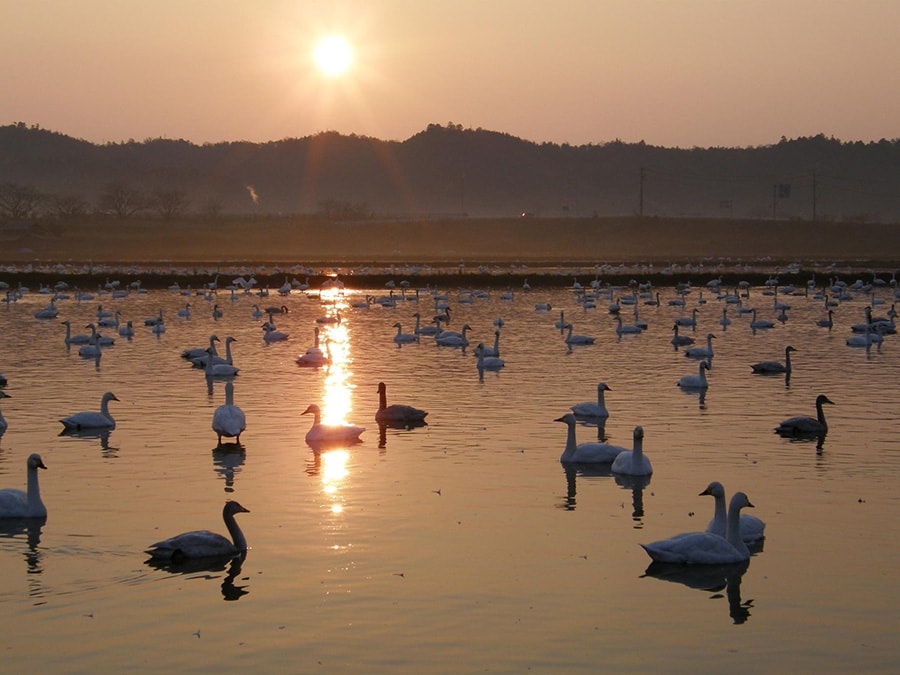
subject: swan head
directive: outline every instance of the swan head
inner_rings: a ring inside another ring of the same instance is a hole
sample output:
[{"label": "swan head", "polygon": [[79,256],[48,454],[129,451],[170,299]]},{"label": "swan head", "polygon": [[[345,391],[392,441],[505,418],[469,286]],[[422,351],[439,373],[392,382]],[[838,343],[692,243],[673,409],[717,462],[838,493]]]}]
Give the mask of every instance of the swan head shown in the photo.
[{"label": "swan head", "polygon": [[238,339],[231,336],[228,336],[226,339],[226,344],[229,343],[236,341]]},{"label": "swan head", "polygon": [[634,440],[638,440],[643,439],[644,434],[643,429],[641,426],[636,426],[634,430],[633,435]]},{"label": "swan head", "polygon": [[0,399],[5,398],[11,398],[11,395],[7,394],[2,390],[0,390]]},{"label": "swan head", "polygon": [[739,509],[747,507],[754,508],[754,505],[749,500],[746,494],[742,492],[736,492],[733,496],[729,504],[729,513],[734,509]]},{"label": "swan head", "polygon": [[834,405],[834,402],[829,399],[826,395],[821,394],[816,397],[816,406],[820,406],[823,404],[830,404]]},{"label": "swan head", "polygon": [[697,496],[705,496],[724,497],[724,488],[720,482],[713,481]]},{"label": "swan head", "polygon": [[400,323],[398,322],[394,324],[393,323],[393,327],[397,328],[401,328],[402,327]]},{"label": "swan head", "polygon": [[387,392],[386,391],[386,386],[384,382],[379,382],[377,388],[377,390],[379,394]]},{"label": "swan head", "polygon": [[309,414],[320,415],[320,410],[319,406],[315,404],[310,404],[307,408],[301,415]]},{"label": "swan head", "polygon": [[119,400],[114,393],[110,392],[105,392],[102,398],[103,403],[104,402],[113,401],[119,401]]},{"label": "swan head", "polygon": [[565,413],[562,417],[554,419],[554,421],[561,422],[565,423],[569,425],[573,425],[577,422],[574,414],[570,413]]},{"label": "swan head", "polygon": [[707,335],[707,339],[715,339],[718,337],[712,333],[708,333]]},{"label": "swan head", "polygon": [[227,517],[232,516],[238,513],[250,513],[249,509],[246,508],[236,501],[232,500],[228,500],[225,504],[223,511],[223,516]]},{"label": "swan head", "polygon": [[598,392],[603,391],[612,391],[610,387],[604,382],[600,382],[598,385]]},{"label": "swan head", "polygon": [[41,458],[40,454],[36,453],[32,453],[28,458],[26,463],[28,470],[37,469],[47,469]]},{"label": "swan head", "polygon": [[792,352],[799,351],[793,347],[789,345],[788,345],[785,350],[787,352]]}]

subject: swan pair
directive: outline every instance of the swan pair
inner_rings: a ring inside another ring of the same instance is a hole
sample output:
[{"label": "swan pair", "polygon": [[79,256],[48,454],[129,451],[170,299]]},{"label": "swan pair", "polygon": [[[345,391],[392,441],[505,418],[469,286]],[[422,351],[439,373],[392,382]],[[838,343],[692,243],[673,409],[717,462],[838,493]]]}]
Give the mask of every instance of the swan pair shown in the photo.
[{"label": "swan pair", "polygon": [[236,513],[249,513],[250,511],[237,502],[231,500],[226,502],[223,511],[223,520],[232,539],[229,539],[220,534],[202,530],[188,532],[154,543],[146,551],[154,560],[170,560],[174,562],[180,562],[187,559],[233,557],[246,551],[248,547],[246,539],[235,519]]},{"label": "swan pair", "polygon": [[[737,492],[732,498],[727,511],[725,533],[724,537],[709,531],[679,534],[669,538],[641,546],[655,562],[679,564],[723,565],[746,561],[750,556],[750,552],[742,537],[741,526],[741,509],[753,506],[744,492]],[[704,490],[703,494],[714,494]],[[717,525],[715,517],[712,524]]]},{"label": "swan pair", "polygon": [[620,475],[643,476],[650,476],[653,470],[650,461],[643,453],[642,447],[643,437],[643,429],[639,426],[635,427],[633,434],[633,450],[605,443],[588,443],[576,444],[575,432],[576,418],[572,413],[568,413],[555,420],[567,424],[567,439],[565,448],[560,458],[561,463],[604,464],[611,464],[611,471]]}]

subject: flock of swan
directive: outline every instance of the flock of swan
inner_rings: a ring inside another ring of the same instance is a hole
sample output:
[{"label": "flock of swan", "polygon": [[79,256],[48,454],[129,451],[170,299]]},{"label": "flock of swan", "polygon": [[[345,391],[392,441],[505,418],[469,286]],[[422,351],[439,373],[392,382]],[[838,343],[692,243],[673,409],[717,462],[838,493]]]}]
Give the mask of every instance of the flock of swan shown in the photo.
[{"label": "flock of swan", "polygon": [[[655,562],[686,564],[727,564],[749,560],[749,546],[764,539],[765,522],[741,512],[754,506],[745,493],[736,491],[726,509],[725,489],[714,481],[700,494],[714,497],[714,516],[704,532],[685,533],[641,546]],[[603,442],[577,443],[576,430],[580,422],[587,421],[602,428],[609,415],[604,397],[611,389],[605,381],[597,385],[597,400],[572,404],[571,411],[554,420],[567,425],[567,438],[559,461],[564,465],[607,464],[613,474],[642,477],[654,473],[650,459],[643,451],[644,429],[635,425],[631,449]],[[236,339],[230,336],[225,339],[225,355],[220,357],[216,345],[222,341],[213,333],[207,346],[182,351],[182,355],[209,378],[226,380],[225,403],[214,410],[211,425],[221,447],[224,438],[234,438],[237,444],[247,427],[246,415],[233,401],[233,379],[241,370],[233,364],[232,346]],[[246,550],[247,541],[235,519],[236,514],[250,512],[236,501],[227,501],[222,514],[230,538],[204,530],[188,532],[152,544],[146,551],[153,558],[177,559],[214,556],[231,556]],[[710,385],[707,374],[713,366],[715,333],[706,333],[706,346],[692,346],[694,338],[679,334],[679,328],[696,330],[700,321],[696,307],[674,322],[672,344],[676,349],[683,348],[686,358],[697,360],[697,374],[685,374],[675,383],[679,388],[705,391]],[[40,497],[38,470],[47,468],[38,453],[32,453],[26,461],[27,490],[0,489],[0,518],[43,518],[48,513]],[[430,337],[438,347],[468,347],[470,326],[464,323],[458,332],[444,326],[452,314],[448,304],[440,305],[436,296],[434,305],[442,311],[427,325],[421,325],[421,312],[415,312],[415,332],[404,334],[401,322],[395,322],[393,340],[398,346]],[[658,306],[661,297],[651,288],[634,288],[614,299],[612,287],[607,292],[618,335],[639,335],[648,325],[638,317],[637,304],[641,298],[647,306]],[[358,442],[366,428],[349,424],[325,424],[318,406],[311,403],[302,414],[314,418],[305,438],[313,449]],[[88,357],[105,344],[97,326],[119,328],[121,336],[133,331],[132,321],[120,327],[120,312],[110,313],[99,306],[96,321],[88,324],[91,334],[73,334],[71,320],[64,320],[66,345],[78,345]],[[424,425],[427,412],[411,405],[388,404],[385,382],[378,383],[379,404],[374,418],[378,425],[408,428]],[[60,419],[65,431],[110,430],[116,427],[108,404],[119,400],[113,392],[103,393],[98,411],[82,411]],[[864,321],[853,326],[846,345],[870,347],[894,332],[894,305],[886,317],[873,317],[871,306],[866,308]],[[834,403],[823,393],[815,401],[816,416],[796,416],[783,420],[774,430],[784,436],[823,436],[829,431],[822,406]],[[776,323],[758,318],[756,307],[744,308],[742,302],[750,296],[747,286],[730,293],[712,282],[709,286],[725,304],[720,325],[730,325],[726,310],[735,304],[738,315],[750,315],[749,328],[763,331]],[[506,364],[500,357],[501,319],[496,320],[493,347],[480,342],[474,350],[479,371],[501,369]],[[828,320],[819,320],[816,325],[831,330],[834,326],[834,298],[849,292],[848,285],[835,281],[820,292],[811,285],[801,291],[806,296],[814,292],[824,297]],[[575,333],[573,324],[561,310],[556,325],[566,345],[592,345],[596,337]],[[764,361],[750,365],[752,374],[783,374],[790,377],[793,346],[787,345],[784,362]],[[328,353],[319,343],[319,328],[315,327],[315,345],[297,357],[298,365],[322,366],[328,363]],[[285,304],[267,309],[268,321],[263,325],[264,341],[285,340],[289,335],[276,329],[274,316],[290,311]],[[577,303],[595,305],[603,293],[596,285],[590,290],[577,287]],[[59,312],[55,299],[33,314],[36,319],[57,319]],[[779,301],[777,281],[771,292],[780,321],[784,321],[791,305]],[[146,318],[145,325],[158,334],[166,329],[162,309],[157,317]],[[619,314],[627,305],[634,308],[634,324],[625,324]],[[678,288],[680,297],[673,302],[681,308],[691,288]],[[340,314],[319,318],[318,323],[341,322]],[[549,303],[535,303],[536,313],[552,310]],[[179,316],[191,318],[191,303],[186,303]],[[0,413],[0,435],[9,425]],[[380,299],[366,295],[366,309]],[[253,318],[263,318],[259,306],[254,304]],[[11,397],[0,388],[0,400]],[[213,318],[222,310],[215,304]]]}]

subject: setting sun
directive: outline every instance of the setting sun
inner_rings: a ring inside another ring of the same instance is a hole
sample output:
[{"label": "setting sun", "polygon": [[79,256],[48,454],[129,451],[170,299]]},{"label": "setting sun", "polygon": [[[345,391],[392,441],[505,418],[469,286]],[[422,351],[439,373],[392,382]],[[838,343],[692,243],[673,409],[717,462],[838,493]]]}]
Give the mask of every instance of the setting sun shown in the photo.
[{"label": "setting sun", "polygon": [[340,36],[328,36],[318,42],[313,54],[315,62],[322,73],[331,77],[338,76],[346,72],[350,67],[353,61],[353,52],[347,40]]}]

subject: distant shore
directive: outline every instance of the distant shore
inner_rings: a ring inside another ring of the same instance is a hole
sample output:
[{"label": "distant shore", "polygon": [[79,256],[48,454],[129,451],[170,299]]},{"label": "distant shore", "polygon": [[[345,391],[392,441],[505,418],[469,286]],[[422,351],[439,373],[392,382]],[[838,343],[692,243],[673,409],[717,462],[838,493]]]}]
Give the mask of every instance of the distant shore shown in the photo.
[{"label": "distant shore", "polygon": [[619,274],[669,275],[702,269],[726,274],[765,273],[792,265],[805,270],[820,270],[832,265],[848,270],[874,270],[889,275],[900,267],[900,225],[820,223],[797,221],[649,218],[557,218],[459,219],[325,223],[306,218],[256,218],[241,219],[137,220],[126,221],[91,219],[73,222],[0,227],[0,281],[29,272],[32,279],[54,274],[86,275],[131,266],[163,283],[172,278],[208,275],[215,270],[269,268],[282,284],[287,269],[335,270],[379,278],[417,267],[422,274],[439,276],[463,272],[491,277],[501,272],[514,276],[529,275],[529,269],[577,269],[606,276]]}]

